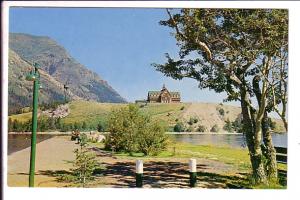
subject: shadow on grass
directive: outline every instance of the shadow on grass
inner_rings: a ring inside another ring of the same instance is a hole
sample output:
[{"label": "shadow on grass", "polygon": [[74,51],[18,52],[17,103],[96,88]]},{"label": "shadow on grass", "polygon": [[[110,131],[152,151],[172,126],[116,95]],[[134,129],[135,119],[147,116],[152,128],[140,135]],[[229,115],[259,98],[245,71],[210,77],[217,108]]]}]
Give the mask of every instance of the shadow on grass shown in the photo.
[{"label": "shadow on grass", "polygon": [[[183,163],[175,162],[162,162],[152,161],[144,164],[144,172],[143,183],[145,187],[158,188],[189,188],[189,174],[186,169],[187,167]],[[102,176],[110,179],[109,186],[112,187],[126,187],[135,188],[135,162],[117,162],[115,163],[103,163],[105,166],[104,170],[99,168],[94,171],[94,176]],[[198,165],[197,168],[198,172],[197,175],[198,176],[197,180],[199,187],[208,188],[248,188],[240,184],[247,179],[236,176],[222,175],[215,173],[211,173],[200,171],[206,169],[206,165]],[[69,181],[65,177],[72,176],[71,172],[64,170],[42,170],[37,174],[55,177],[58,182],[63,182],[68,183]]]},{"label": "shadow on grass", "polygon": [[72,173],[70,171],[62,170],[40,170],[39,172],[38,170],[38,175],[43,175],[51,177],[55,177],[58,182],[70,182],[67,178],[72,176]]},{"label": "shadow on grass", "polygon": [[223,186],[223,188],[234,189],[249,189],[248,185],[248,181],[247,174],[245,173],[241,173],[237,175],[226,175],[215,173],[214,173],[199,171],[198,173],[197,171],[198,182],[205,182],[205,186],[208,188],[218,188]]},{"label": "shadow on grass", "polygon": [[[144,168],[143,181],[144,187],[159,188],[189,188],[189,174],[185,163],[175,162],[152,161],[148,161],[144,163]],[[103,163],[106,169],[101,172],[102,175],[109,178],[115,180],[109,184],[113,187],[135,187],[135,162],[116,162],[114,163]],[[244,186],[239,184],[247,179],[241,176],[231,176],[221,175],[216,173],[212,173],[204,172],[204,170],[209,169],[207,165],[202,164],[197,166],[198,174],[198,183],[199,187],[210,188],[247,188]]]}]

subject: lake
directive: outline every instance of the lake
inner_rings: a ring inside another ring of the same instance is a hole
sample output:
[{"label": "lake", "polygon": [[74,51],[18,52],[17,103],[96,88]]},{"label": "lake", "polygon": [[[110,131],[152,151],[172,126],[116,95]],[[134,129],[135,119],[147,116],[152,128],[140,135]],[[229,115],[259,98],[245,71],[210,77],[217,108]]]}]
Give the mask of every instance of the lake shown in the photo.
[{"label": "lake", "polygon": [[[170,137],[177,142],[181,142],[188,143],[196,145],[207,145],[224,146],[228,146],[236,148],[246,148],[246,144],[245,137],[243,134],[194,134],[196,133],[189,134],[183,133],[185,134],[170,134]],[[273,143],[275,146],[282,147],[287,147],[287,134],[279,134],[273,133],[272,136]]]},{"label": "lake", "polygon": [[[14,152],[19,151],[26,148],[31,146],[31,134],[8,134],[8,155],[9,155]],[[45,140],[49,139],[54,136],[53,135],[47,134],[38,134],[37,137],[37,143],[38,143]]]},{"label": "lake", "polygon": [[[245,137],[241,134],[207,134],[191,133],[193,134],[185,133],[181,134],[169,134],[171,138],[177,142],[181,142],[193,144],[198,145],[207,145],[224,146],[228,146],[236,148],[246,148]],[[14,152],[19,151],[28,147],[30,147],[31,143],[31,134],[8,134],[8,155]],[[273,142],[274,146],[287,147],[287,134],[272,134]],[[65,134],[37,134],[37,143],[51,138],[51,137]]]}]

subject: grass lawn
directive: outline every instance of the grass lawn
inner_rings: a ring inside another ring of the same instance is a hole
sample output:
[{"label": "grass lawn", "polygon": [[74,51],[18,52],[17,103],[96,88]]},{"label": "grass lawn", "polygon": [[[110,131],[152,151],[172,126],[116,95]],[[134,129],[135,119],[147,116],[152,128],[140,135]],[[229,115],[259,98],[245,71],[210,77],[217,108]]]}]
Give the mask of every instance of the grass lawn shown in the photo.
[{"label": "grass lawn", "polygon": [[[250,163],[248,154],[247,150],[233,148],[227,147],[222,147],[202,145],[195,145],[184,143],[172,143],[167,149],[156,156],[146,156],[142,153],[132,153],[132,154],[121,152],[116,152],[114,155],[121,158],[134,159],[139,158],[147,160],[147,159],[160,158],[176,157],[177,158],[203,158],[220,161],[229,164],[233,164],[243,169],[250,169]],[[92,146],[96,146],[101,148],[105,148],[103,143],[91,143]]]},{"label": "grass lawn", "polygon": [[8,118],[11,118],[13,120],[17,120],[23,123],[26,122],[32,118],[32,112],[27,112],[29,113],[15,114],[17,115],[8,116]]},{"label": "grass lawn", "polygon": [[[172,143],[167,149],[156,156],[146,156],[142,153],[133,153],[130,155],[129,153],[119,152],[114,153],[114,156],[120,159],[128,159],[132,160],[141,159],[147,161],[152,161],[157,159],[166,158],[172,159],[173,158],[201,158],[215,161],[219,161],[227,164],[232,165],[237,169],[237,173],[242,172],[248,174],[242,178],[238,178],[235,174],[213,173],[202,172],[198,172],[199,177],[205,178],[209,180],[214,180],[233,184],[239,187],[261,189],[283,189],[287,187],[276,183],[272,183],[269,185],[259,185],[253,186],[250,181],[251,166],[247,149],[240,149],[228,147],[222,147],[202,145],[195,145],[184,143]],[[91,143],[91,145],[103,149],[105,145],[102,143]],[[279,168],[286,169],[286,165],[279,165]]]}]

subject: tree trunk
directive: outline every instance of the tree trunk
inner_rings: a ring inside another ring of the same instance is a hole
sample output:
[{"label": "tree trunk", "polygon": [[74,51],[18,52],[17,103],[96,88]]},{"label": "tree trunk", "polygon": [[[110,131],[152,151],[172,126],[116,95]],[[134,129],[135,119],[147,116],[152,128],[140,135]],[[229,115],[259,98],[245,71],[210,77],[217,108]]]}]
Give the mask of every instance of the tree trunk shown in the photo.
[{"label": "tree trunk", "polygon": [[256,133],[255,135],[255,122],[252,120],[251,115],[251,109],[247,102],[249,102],[248,94],[245,88],[241,88],[241,104],[243,119],[243,127],[246,138],[247,146],[249,151],[250,159],[252,167],[252,173],[254,184],[266,183],[267,181],[266,175],[264,170],[264,166],[262,158],[263,158],[260,144],[261,138],[258,138]]},{"label": "tree trunk", "polygon": [[[266,158],[265,167],[266,174],[269,180],[277,180],[277,167],[276,156],[276,152],[273,145],[272,140],[270,129],[269,121],[267,111],[264,109],[266,108],[265,101],[265,96],[262,94],[266,94],[266,87],[264,87],[261,91],[259,84],[260,78],[261,77],[257,76],[253,78],[253,90],[256,96],[259,106],[260,111],[260,116],[257,117],[256,131],[258,134],[260,130],[260,133],[257,137],[261,138],[261,136],[263,137],[263,141],[264,145],[260,144],[264,157]],[[263,86],[268,83],[265,81],[263,81]]]},{"label": "tree trunk", "polygon": [[263,152],[266,158],[266,172],[269,179],[270,180],[277,181],[278,176],[277,171],[276,152],[276,151],[273,145],[271,134],[268,122],[268,117],[266,112],[265,111],[264,117],[262,123],[263,140],[264,146],[264,150]]}]

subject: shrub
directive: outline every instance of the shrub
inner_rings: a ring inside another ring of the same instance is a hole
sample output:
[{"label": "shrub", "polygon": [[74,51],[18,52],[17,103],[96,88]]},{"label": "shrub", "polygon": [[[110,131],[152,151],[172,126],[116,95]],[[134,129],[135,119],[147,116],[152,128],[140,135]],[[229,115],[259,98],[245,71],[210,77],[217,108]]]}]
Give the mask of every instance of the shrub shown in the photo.
[{"label": "shrub", "polygon": [[178,123],[174,126],[174,132],[184,132],[184,127],[183,123],[180,122]]},{"label": "shrub", "polygon": [[166,135],[165,134],[165,127],[158,123],[159,122],[156,122],[152,123],[146,123],[143,131],[142,129],[138,136],[138,150],[145,154],[146,155],[156,155],[158,154],[167,147],[168,139]]},{"label": "shrub", "polygon": [[199,119],[198,121],[198,118],[194,117],[196,118],[193,118],[193,122],[195,123],[198,123]]},{"label": "shrub", "polygon": [[105,124],[101,121],[100,121],[97,126],[97,130],[98,132],[102,132],[105,131]]},{"label": "shrub", "polygon": [[194,130],[192,126],[190,126],[184,131],[189,132],[193,132]]},{"label": "shrub", "polygon": [[192,125],[198,122],[199,121],[197,117],[190,117],[189,121],[188,122],[189,125]]},{"label": "shrub", "polygon": [[233,128],[232,124],[228,118],[226,121],[225,119],[225,124],[223,128],[225,131],[230,132],[234,132],[234,128]]},{"label": "shrub", "polygon": [[105,140],[105,148],[108,149],[118,151],[122,151],[131,153],[136,152],[141,152],[147,155],[155,155],[165,148],[167,144],[167,138],[165,134],[165,127],[161,124],[157,122],[151,120],[151,118],[142,114],[137,106],[133,105],[129,105],[128,107],[120,108],[111,112],[109,116],[108,123],[108,130],[110,133]]},{"label": "shrub", "polygon": [[223,108],[220,108],[219,110],[219,114],[222,116],[226,115],[225,114],[225,112]]},{"label": "shrub", "polygon": [[82,127],[79,122],[74,122],[73,126],[75,130],[81,130]]},{"label": "shrub", "polygon": [[78,183],[83,187],[85,187],[87,183],[88,182],[94,179],[94,178],[93,174],[96,169],[98,166],[98,164],[96,160],[96,156],[94,153],[88,152],[90,151],[86,148],[87,146],[87,138],[86,134],[80,134],[80,138],[79,142],[80,148],[78,148],[74,151],[75,155],[75,159],[76,160],[72,161],[74,167],[71,171],[71,179],[74,183]]},{"label": "shrub", "polygon": [[210,132],[218,132],[219,130],[219,128],[217,124],[216,124],[211,128]]},{"label": "shrub", "polygon": [[88,126],[87,128],[87,123],[84,121],[83,120],[82,126],[82,130],[87,130]]},{"label": "shrub", "polygon": [[186,109],[185,108],[185,106],[183,106],[179,109],[182,110]]},{"label": "shrub", "polygon": [[234,120],[236,121],[232,122],[232,126],[235,132],[242,133],[243,131],[243,127],[242,120],[240,116],[239,116]]},{"label": "shrub", "polygon": [[207,130],[207,128],[203,125],[199,125],[198,129],[196,130],[199,132],[206,132]]}]

